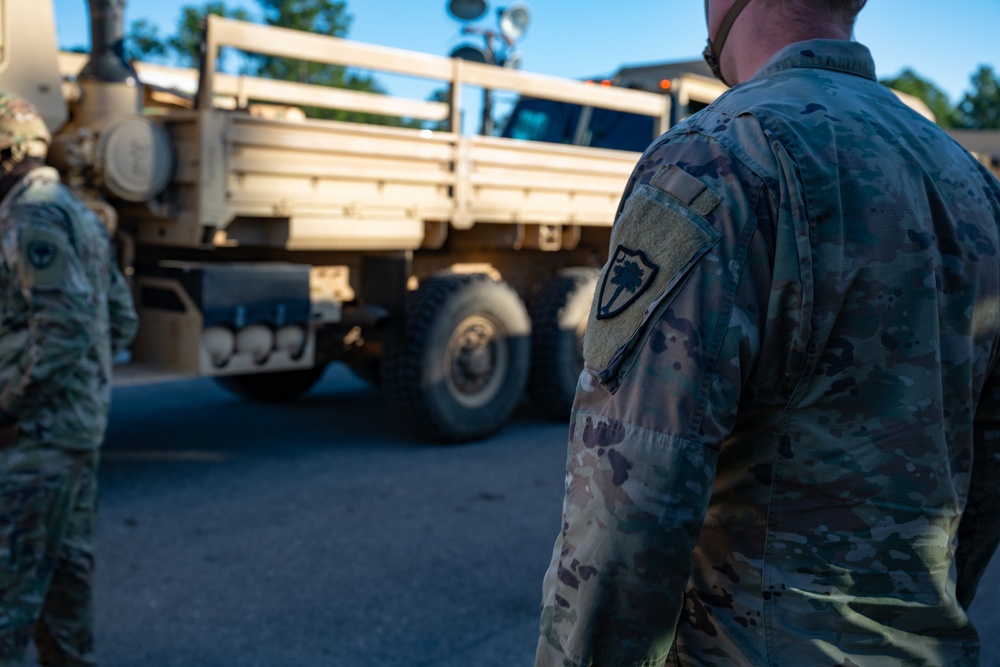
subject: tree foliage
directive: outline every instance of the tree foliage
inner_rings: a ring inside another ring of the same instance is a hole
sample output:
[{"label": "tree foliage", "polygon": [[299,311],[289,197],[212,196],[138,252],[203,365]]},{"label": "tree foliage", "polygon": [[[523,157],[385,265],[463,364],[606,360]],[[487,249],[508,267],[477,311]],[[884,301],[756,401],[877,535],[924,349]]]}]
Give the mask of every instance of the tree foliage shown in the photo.
[{"label": "tree foliage", "polygon": [[971,88],[957,105],[952,105],[945,93],[931,82],[921,77],[910,68],[906,68],[898,76],[881,80],[884,84],[899,91],[913,95],[925,102],[934,114],[939,125],[946,128],[977,129],[1000,129],[1000,82],[992,67],[982,64],[970,79]]},{"label": "tree foliage", "polygon": [[[257,0],[264,14],[264,22],[268,25],[335,37],[346,37],[353,18],[346,12],[346,2],[331,0]],[[258,70],[260,76],[284,80],[344,87],[345,79],[344,68],[271,56],[260,56]]]},{"label": "tree foliage", "polygon": [[145,19],[140,19],[132,22],[126,42],[125,54],[130,60],[153,61],[159,61],[165,58],[169,47],[160,35],[158,26]]},{"label": "tree foliage", "polygon": [[212,0],[200,6],[189,5],[182,7],[175,32],[171,35],[162,37],[157,26],[144,19],[133,21],[126,36],[126,53],[132,58],[140,60],[158,62],[171,61],[180,66],[189,67],[197,67],[200,59],[199,47],[203,22],[208,15],[216,15],[239,20],[251,20],[250,14],[242,8],[228,8],[223,0]]},{"label": "tree foliage", "polygon": [[[166,37],[161,36],[156,26],[144,20],[133,21],[126,39],[130,56],[141,60],[170,61],[182,66],[197,67],[200,57],[199,50],[202,26],[206,16],[212,14],[245,21],[253,20],[245,9],[228,7],[223,0],[211,0],[200,6],[183,6],[175,33]],[[372,76],[340,66],[258,54],[243,54],[241,72],[253,76],[348,89],[377,94],[386,92]],[[347,37],[353,18],[348,12],[346,0],[257,0],[263,24],[334,37]],[[418,126],[422,124],[392,117],[310,107],[305,113],[312,117],[391,125]],[[229,61],[225,52],[220,56],[220,68],[225,69]]]},{"label": "tree foliage", "polygon": [[906,68],[896,77],[881,80],[883,84],[900,92],[912,95],[924,102],[935,116],[937,123],[943,127],[950,128],[961,126],[961,118],[945,93],[931,82],[921,77],[911,68]]},{"label": "tree foliage", "polygon": [[977,72],[971,78],[972,90],[966,93],[958,107],[963,120],[963,127],[978,129],[1000,129],[1000,83],[992,67],[985,65],[981,65]]},{"label": "tree foliage", "polygon": [[[347,11],[347,4],[342,0],[257,0],[262,10],[265,23],[272,26],[343,38],[347,36],[353,18]],[[341,88],[373,93],[385,92],[371,76],[353,72],[344,67],[340,66],[269,56],[258,56],[257,76]],[[322,109],[307,109],[309,116],[341,120],[396,125],[402,124],[398,119],[350,112]]]},{"label": "tree foliage", "polygon": [[[166,40],[171,51],[176,54],[182,65],[197,67],[200,59],[200,47],[202,28],[207,15],[216,15],[228,18],[247,21],[251,20],[249,13],[241,8],[228,8],[223,0],[211,0],[200,7],[194,6],[183,6],[176,32]],[[219,58],[224,61],[227,54],[223,54]]]}]

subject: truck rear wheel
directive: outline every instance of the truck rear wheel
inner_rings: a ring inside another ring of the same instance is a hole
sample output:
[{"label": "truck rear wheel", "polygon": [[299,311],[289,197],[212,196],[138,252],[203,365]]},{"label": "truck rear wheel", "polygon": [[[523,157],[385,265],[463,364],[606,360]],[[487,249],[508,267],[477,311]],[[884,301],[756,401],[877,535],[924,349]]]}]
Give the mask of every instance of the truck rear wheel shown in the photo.
[{"label": "truck rear wheel", "polygon": [[237,395],[257,401],[272,403],[291,401],[305,394],[321,377],[325,369],[323,364],[308,369],[226,376],[218,376],[214,378],[220,386]]},{"label": "truck rear wheel", "polygon": [[569,417],[579,376],[583,368],[583,339],[599,272],[596,268],[569,268],[560,272],[543,285],[532,306],[532,358],[528,392],[534,407],[546,417],[555,420],[565,420]]},{"label": "truck rear wheel", "polygon": [[522,301],[513,289],[484,275],[441,275],[426,279],[411,297],[403,342],[390,351],[385,376],[385,387],[404,417],[426,438],[443,442],[460,442],[481,439],[497,431],[516,409],[524,390],[530,362],[530,320]]},{"label": "truck rear wheel", "polygon": [[382,367],[381,358],[373,357],[362,360],[351,360],[346,362],[347,367],[357,378],[375,388],[381,388],[382,384]]}]

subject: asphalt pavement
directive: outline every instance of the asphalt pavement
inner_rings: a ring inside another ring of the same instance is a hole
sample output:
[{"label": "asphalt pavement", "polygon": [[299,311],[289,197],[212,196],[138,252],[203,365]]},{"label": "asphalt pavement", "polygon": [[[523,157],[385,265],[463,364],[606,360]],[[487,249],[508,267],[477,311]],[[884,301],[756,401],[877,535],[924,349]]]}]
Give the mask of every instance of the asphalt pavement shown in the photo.
[{"label": "asphalt pavement", "polygon": [[[313,392],[293,405],[263,406],[241,401],[206,379],[117,389],[101,474],[96,621],[98,656],[102,667],[508,667],[531,664],[536,640],[541,582],[559,523],[565,460],[565,426],[541,421],[526,409],[499,435],[479,444],[444,447],[419,443],[396,422],[380,395],[339,367],[333,367]],[[1000,557],[995,559],[971,612],[985,638],[984,667],[1000,666]]]}]

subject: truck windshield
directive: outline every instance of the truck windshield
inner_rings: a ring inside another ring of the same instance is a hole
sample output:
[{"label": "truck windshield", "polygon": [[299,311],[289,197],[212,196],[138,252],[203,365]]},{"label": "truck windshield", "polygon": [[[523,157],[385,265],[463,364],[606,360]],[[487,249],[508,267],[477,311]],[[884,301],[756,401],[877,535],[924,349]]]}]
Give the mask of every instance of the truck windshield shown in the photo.
[{"label": "truck windshield", "polygon": [[583,144],[594,147],[640,152],[645,150],[654,138],[654,119],[648,116],[605,109],[594,108],[591,117],[586,138]]},{"label": "truck windshield", "polygon": [[600,148],[638,152],[643,151],[654,138],[654,118],[647,116],[598,108],[583,108],[579,105],[534,98],[521,98],[514,107],[501,135],[507,138],[567,144],[575,144]]},{"label": "truck windshield", "polygon": [[573,143],[574,136],[581,109],[579,105],[532,98],[521,98],[517,103],[501,135],[508,138],[555,143]]}]

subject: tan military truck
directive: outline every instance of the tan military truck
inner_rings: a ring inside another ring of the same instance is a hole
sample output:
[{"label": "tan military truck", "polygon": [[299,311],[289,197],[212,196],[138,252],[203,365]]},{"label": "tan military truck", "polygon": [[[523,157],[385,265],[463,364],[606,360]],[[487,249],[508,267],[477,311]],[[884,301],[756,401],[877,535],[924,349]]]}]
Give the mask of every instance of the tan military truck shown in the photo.
[{"label": "tan military truck", "polygon": [[949,135],[968,150],[983,164],[991,169],[996,176],[1000,179],[1000,130],[955,129],[948,131]]},{"label": "tan military truck", "polygon": [[[637,153],[600,147],[595,128],[641,117],[645,122],[637,150],[658,135],[690,105],[709,103],[723,88],[708,84],[686,97],[562,79],[214,17],[207,21],[204,64],[197,73],[125,63],[121,57],[123,0],[90,0],[93,50],[85,64],[57,51],[52,6],[45,1],[0,0],[0,88],[21,94],[39,106],[55,134],[50,161],[115,231],[122,260],[133,282],[142,326],[122,379],[155,373],[213,377],[232,391],[259,400],[288,400],[308,390],[329,362],[340,361],[384,389],[404,416],[425,436],[440,441],[469,441],[493,433],[508,419],[526,390],[543,414],[565,418],[581,366],[580,344],[598,269],[607,257],[610,228],[619,197]],[[408,76],[438,82],[450,91],[446,102],[425,101],[220,73],[215,65],[222,48]],[[510,130],[505,137],[461,135],[462,101],[472,87],[509,91],[522,97],[514,113],[525,132],[532,100],[549,100],[583,109],[568,141],[533,141]],[[301,109],[332,108],[444,123],[446,132],[306,118]],[[163,79],[194,80],[198,86],[187,96]]]}]

